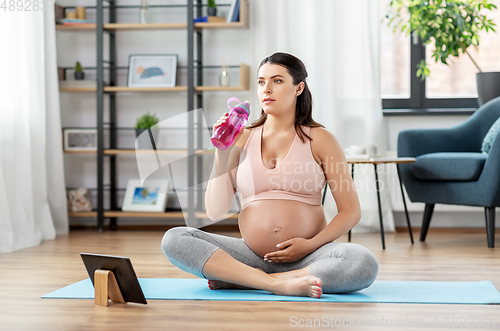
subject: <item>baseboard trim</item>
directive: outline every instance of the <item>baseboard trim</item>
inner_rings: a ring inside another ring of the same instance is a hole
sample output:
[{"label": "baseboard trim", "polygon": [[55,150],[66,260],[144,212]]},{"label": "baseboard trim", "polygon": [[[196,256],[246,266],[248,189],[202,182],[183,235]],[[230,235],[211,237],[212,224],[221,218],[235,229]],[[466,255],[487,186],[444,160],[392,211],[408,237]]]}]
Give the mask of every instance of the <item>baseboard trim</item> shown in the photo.
[{"label": "baseboard trim", "polygon": [[[118,225],[117,228],[118,231],[166,231],[172,228],[179,226],[185,226],[185,224],[161,225],[142,225]],[[228,232],[235,231],[239,232],[239,228],[237,224],[223,224],[219,225],[215,224],[202,227],[200,229],[207,232],[214,231],[219,231]],[[92,231],[97,231],[97,225],[70,225],[70,231],[83,231],[87,230]],[[104,225],[104,231],[113,231],[109,225]]]}]

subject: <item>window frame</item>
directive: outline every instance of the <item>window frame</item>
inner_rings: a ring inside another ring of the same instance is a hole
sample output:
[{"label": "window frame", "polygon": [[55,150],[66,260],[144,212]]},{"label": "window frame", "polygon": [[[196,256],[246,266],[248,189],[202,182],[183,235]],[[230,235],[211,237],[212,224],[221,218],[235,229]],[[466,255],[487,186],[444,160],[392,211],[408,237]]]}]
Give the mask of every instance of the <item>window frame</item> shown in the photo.
[{"label": "window frame", "polygon": [[409,113],[423,113],[427,114],[433,112],[443,114],[452,114],[461,113],[459,114],[473,113],[478,107],[478,98],[427,98],[426,93],[426,80],[422,81],[416,76],[417,68],[417,64],[423,59],[425,59],[425,48],[418,37],[416,38],[409,38],[410,42],[410,98],[398,98],[382,99],[382,107],[384,114],[388,114],[392,115],[400,113],[408,114]]}]

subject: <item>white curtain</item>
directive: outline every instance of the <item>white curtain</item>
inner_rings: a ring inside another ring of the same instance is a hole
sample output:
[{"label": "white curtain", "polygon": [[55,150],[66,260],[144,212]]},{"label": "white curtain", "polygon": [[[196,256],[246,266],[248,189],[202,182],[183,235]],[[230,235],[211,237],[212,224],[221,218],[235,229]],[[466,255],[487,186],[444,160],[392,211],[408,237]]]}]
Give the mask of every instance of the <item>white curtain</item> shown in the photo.
[{"label": "white curtain", "polygon": [[0,11],[0,43],[2,49],[0,55],[0,252],[7,252],[37,245],[43,240],[54,239],[57,234],[68,234],[68,220],[64,176],[56,56],[54,10],[52,5],[49,10],[43,11],[5,10]]},{"label": "white curtain", "polygon": [[[339,1],[323,0],[305,1],[301,0],[251,0],[250,5],[251,46],[252,52],[251,82],[256,79],[258,66],[263,58],[277,52],[285,52],[293,54],[303,61],[308,71],[308,83],[313,96],[313,118],[322,124],[335,135],[344,149],[352,145],[365,146],[369,141],[378,145],[379,153],[384,154],[386,147],[386,128],[383,119],[380,92],[379,34],[381,21],[378,1],[364,0]],[[352,232],[379,231],[379,220],[377,196],[375,188],[374,166],[356,165],[354,177],[362,209],[362,219]],[[394,222],[388,185],[384,185],[386,180],[387,170],[382,166],[378,170],[381,192],[381,199],[385,231],[394,232]],[[336,214],[338,209],[329,191],[325,203],[325,213],[329,222]],[[259,105],[256,90],[257,84],[249,84],[254,88],[251,92],[253,105]],[[252,114],[252,121],[261,114],[255,110]]]}]

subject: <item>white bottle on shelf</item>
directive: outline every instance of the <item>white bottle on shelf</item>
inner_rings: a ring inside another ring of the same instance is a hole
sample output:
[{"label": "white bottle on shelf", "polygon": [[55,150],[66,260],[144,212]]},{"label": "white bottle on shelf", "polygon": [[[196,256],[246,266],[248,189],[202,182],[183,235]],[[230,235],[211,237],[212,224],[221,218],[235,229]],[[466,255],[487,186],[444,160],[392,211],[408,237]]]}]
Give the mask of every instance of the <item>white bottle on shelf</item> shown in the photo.
[{"label": "white bottle on shelf", "polygon": [[229,86],[229,77],[227,71],[224,69],[223,69],[220,76],[220,86],[227,87],[225,86]]},{"label": "white bottle on shelf", "polygon": [[149,23],[148,16],[148,5],[147,0],[141,0],[140,18],[140,22],[141,24],[145,24]]}]

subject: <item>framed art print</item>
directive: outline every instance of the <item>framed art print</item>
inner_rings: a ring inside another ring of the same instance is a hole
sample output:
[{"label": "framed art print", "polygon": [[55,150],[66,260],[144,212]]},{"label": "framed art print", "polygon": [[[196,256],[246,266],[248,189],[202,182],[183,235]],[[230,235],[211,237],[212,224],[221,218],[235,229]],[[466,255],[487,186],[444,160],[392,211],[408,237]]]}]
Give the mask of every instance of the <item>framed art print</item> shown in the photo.
[{"label": "framed art print", "polygon": [[167,199],[167,192],[169,184],[169,180],[146,180],[143,186],[140,179],[130,179],[128,183],[122,207],[122,211],[140,211],[161,212],[165,211]]},{"label": "framed art print", "polygon": [[159,54],[157,55],[130,55],[129,59],[128,76],[128,87],[176,87],[177,55],[173,54]]},{"label": "framed art print", "polygon": [[63,136],[64,144],[64,151],[97,151],[97,129],[71,129],[67,128],[69,129],[64,129],[64,138]]}]

